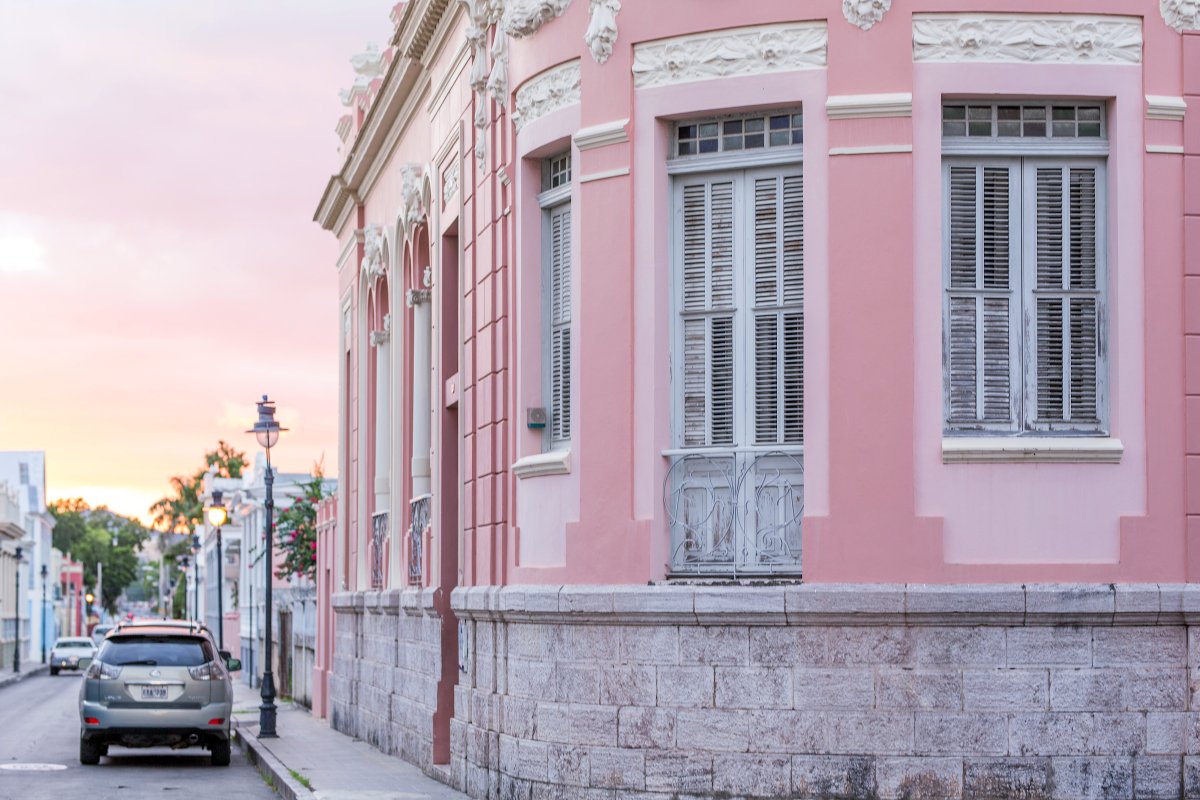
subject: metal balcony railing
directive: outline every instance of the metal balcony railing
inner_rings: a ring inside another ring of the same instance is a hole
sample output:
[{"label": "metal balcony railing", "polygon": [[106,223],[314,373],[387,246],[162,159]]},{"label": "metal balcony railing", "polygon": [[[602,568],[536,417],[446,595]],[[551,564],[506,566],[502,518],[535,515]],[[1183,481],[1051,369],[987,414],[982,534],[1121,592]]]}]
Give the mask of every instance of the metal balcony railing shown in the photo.
[{"label": "metal balcony railing", "polygon": [[704,576],[724,577],[799,576],[801,569],[801,524],[803,513],[803,468],[801,452],[727,449],[669,454],[672,464],[663,487],[664,506],[672,537],[671,577]]},{"label": "metal balcony railing", "polygon": [[421,583],[424,571],[423,552],[424,534],[430,523],[432,495],[425,494],[413,498],[410,503],[409,550],[409,563],[408,568],[410,585],[417,585]]},{"label": "metal balcony railing", "polygon": [[372,522],[370,556],[370,575],[372,588],[378,589],[383,587],[386,579],[386,546],[389,528],[387,511],[381,511],[372,514]]}]

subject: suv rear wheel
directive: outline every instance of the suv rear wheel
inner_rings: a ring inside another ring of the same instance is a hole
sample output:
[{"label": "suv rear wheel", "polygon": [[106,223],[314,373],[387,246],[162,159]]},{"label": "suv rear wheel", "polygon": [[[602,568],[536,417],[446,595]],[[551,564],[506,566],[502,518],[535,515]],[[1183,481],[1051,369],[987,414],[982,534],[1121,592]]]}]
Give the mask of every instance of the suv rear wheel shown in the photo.
[{"label": "suv rear wheel", "polygon": [[231,752],[230,741],[227,739],[213,741],[210,746],[211,758],[211,762],[213,766],[229,766],[231,758]]},{"label": "suv rear wheel", "polygon": [[97,765],[102,754],[105,748],[98,742],[81,737],[80,742],[80,750],[79,759],[81,764],[86,765]]}]

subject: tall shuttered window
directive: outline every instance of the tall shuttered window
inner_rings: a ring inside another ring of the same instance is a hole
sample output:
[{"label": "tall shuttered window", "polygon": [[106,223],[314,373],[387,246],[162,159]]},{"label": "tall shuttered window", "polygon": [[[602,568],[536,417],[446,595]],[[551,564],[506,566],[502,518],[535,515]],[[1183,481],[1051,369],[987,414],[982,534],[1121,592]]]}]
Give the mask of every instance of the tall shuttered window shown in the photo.
[{"label": "tall shuttered window", "polygon": [[[673,572],[794,572],[799,570],[804,401],[804,249],[803,176],[799,161],[800,115],[781,113],[677,126],[676,135],[685,173],[674,175],[674,342],[672,350],[675,446],[665,502],[676,534]],[[729,153],[741,150],[747,167],[702,171],[705,150],[691,141],[697,134],[720,124],[720,147],[708,150],[727,167],[739,166]],[[726,134],[732,127],[741,133],[737,141]],[[746,155],[744,151],[761,148],[762,156]]]},{"label": "tall shuttered window", "polygon": [[943,106],[945,428],[950,434],[1106,434],[1107,428],[1105,172],[1107,148],[1101,105],[1027,103],[1006,105],[967,103]]},{"label": "tall shuttered window", "polygon": [[567,153],[545,160],[543,167],[543,191],[539,198],[543,213],[544,238],[543,301],[543,350],[544,356],[543,379],[547,401],[549,441],[552,447],[569,446],[572,428],[571,387],[571,201],[571,156]]}]

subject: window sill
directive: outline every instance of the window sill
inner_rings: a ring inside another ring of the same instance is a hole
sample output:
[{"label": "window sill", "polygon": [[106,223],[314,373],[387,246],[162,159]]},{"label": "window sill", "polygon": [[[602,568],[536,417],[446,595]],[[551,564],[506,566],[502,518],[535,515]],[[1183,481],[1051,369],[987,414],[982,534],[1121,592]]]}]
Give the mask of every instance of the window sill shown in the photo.
[{"label": "window sill", "polygon": [[944,437],[942,441],[943,463],[1106,463],[1113,464],[1120,463],[1123,453],[1123,443],[1117,438],[1028,437]]},{"label": "window sill", "polygon": [[512,466],[513,474],[520,479],[565,474],[570,474],[570,450],[557,450],[549,452],[534,454],[520,458]]}]

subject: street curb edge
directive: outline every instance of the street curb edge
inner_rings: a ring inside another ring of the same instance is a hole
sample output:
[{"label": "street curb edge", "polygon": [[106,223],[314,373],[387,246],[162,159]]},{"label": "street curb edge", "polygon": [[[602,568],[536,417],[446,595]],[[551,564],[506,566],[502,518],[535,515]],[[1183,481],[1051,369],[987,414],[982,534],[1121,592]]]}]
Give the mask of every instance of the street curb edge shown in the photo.
[{"label": "street curb edge", "polygon": [[311,800],[313,792],[302,785],[289,774],[287,767],[254,736],[241,730],[237,720],[233,720],[234,740],[250,762],[262,773],[273,780],[273,787],[277,794],[285,800]]},{"label": "street curb edge", "polygon": [[23,672],[14,674],[0,679],[0,689],[19,682],[36,675],[48,673],[49,669],[48,665],[37,664],[38,665]]}]

